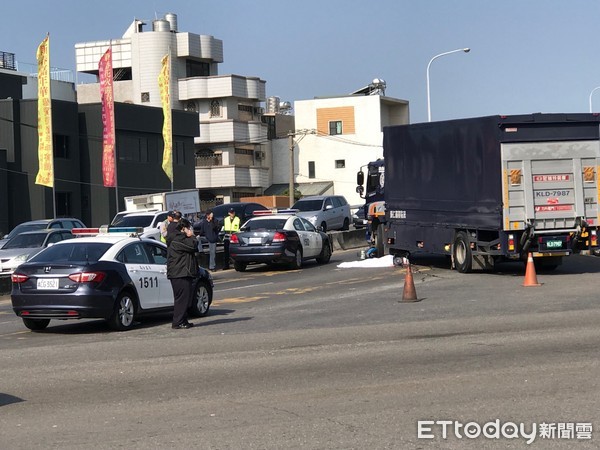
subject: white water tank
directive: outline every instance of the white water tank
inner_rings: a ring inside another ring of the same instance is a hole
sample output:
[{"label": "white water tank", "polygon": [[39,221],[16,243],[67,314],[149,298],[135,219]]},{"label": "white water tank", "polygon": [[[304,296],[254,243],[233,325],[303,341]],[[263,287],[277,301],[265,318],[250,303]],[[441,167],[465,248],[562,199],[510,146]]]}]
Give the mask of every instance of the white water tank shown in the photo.
[{"label": "white water tank", "polygon": [[158,32],[169,32],[170,30],[170,24],[167,20],[163,19],[157,19],[152,22],[153,30],[153,31]]},{"label": "white water tank", "polygon": [[173,13],[167,13],[165,16],[165,20],[169,22],[170,26],[170,31],[176,32],[178,31],[177,20],[177,15]]}]

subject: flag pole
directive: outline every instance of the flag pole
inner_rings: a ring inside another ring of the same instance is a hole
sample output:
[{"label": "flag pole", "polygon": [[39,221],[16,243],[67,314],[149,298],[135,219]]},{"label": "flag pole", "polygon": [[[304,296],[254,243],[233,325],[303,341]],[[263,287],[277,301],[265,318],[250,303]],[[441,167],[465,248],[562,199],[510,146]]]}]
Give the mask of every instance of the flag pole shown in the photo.
[{"label": "flag pole", "polygon": [[[115,188],[116,212],[115,214],[119,212],[118,174],[118,167],[117,150],[116,127],[116,122],[114,119],[114,96],[113,98],[113,125],[115,130],[113,150],[114,154],[114,160],[115,182]],[[111,69],[113,72],[112,76],[114,72],[112,61],[112,40],[111,38],[109,46],[111,50]]]},{"label": "flag pole", "polygon": [[[171,90],[172,78],[172,62],[171,45],[169,45],[169,87],[168,85],[169,93],[169,105],[170,109],[169,113],[171,116],[171,142],[172,140],[172,108],[171,110],[172,102]],[[171,180],[171,192],[175,191],[174,190],[174,160],[173,153],[172,151],[171,160],[171,171],[172,175]]]}]

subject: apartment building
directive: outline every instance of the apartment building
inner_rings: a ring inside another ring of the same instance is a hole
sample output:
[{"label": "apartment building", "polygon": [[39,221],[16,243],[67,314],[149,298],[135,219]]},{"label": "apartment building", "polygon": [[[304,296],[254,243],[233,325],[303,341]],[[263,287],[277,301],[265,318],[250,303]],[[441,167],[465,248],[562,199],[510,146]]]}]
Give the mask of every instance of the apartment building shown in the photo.
[{"label": "apartment building", "polygon": [[[172,108],[197,112],[200,133],[194,140],[196,185],[205,204],[234,201],[245,196],[262,195],[272,182],[271,165],[271,149],[267,135],[267,125],[262,121],[266,82],[257,77],[247,77],[233,74],[219,75],[219,64],[223,62],[223,42],[211,36],[179,31],[176,14],[166,14],[164,18],[148,21],[135,19],[120,38],[75,44],[76,71],[98,76],[98,62],[106,50],[111,46],[113,55],[114,89],[114,101],[152,106],[161,106],[157,80],[161,67],[161,60],[166,54],[171,54],[171,90]],[[78,103],[96,103],[100,101],[99,86],[97,82],[77,86]]]}]

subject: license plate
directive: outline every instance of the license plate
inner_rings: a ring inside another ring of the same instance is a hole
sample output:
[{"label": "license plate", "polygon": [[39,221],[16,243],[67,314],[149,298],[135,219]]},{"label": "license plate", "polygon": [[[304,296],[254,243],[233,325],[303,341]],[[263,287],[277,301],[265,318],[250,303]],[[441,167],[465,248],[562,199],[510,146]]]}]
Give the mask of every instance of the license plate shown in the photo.
[{"label": "license plate", "polygon": [[561,240],[550,240],[546,241],[546,248],[549,249],[561,249],[563,246],[563,241]]},{"label": "license plate", "polygon": [[40,278],[38,279],[37,280],[37,289],[43,290],[45,289],[49,290],[54,289],[58,289],[59,287],[59,280],[55,278]]},{"label": "license plate", "polygon": [[261,244],[262,242],[262,238],[258,237],[250,237],[249,240],[249,244]]}]

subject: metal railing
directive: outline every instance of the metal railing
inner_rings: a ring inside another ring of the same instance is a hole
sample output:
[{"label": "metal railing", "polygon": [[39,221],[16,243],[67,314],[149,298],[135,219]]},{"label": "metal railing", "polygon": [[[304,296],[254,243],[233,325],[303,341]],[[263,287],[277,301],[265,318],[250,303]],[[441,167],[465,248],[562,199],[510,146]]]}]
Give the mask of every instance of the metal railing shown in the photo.
[{"label": "metal railing", "polygon": [[222,162],[222,157],[223,156],[220,154],[209,156],[195,156],[195,167],[206,167],[219,166],[223,165]]},{"label": "metal railing", "polygon": [[[54,80],[74,83],[74,75],[73,71],[67,69],[63,69],[54,67],[50,67],[50,78]],[[29,76],[36,77],[38,76],[38,69],[37,64],[24,63],[18,62],[16,70],[28,73]]]},{"label": "metal railing", "polygon": [[6,52],[0,51],[0,68],[11,70],[16,70],[16,67],[15,54]]}]

